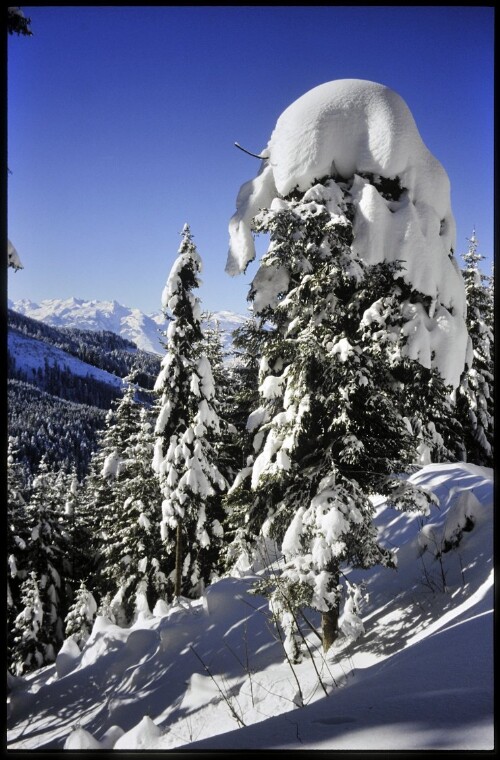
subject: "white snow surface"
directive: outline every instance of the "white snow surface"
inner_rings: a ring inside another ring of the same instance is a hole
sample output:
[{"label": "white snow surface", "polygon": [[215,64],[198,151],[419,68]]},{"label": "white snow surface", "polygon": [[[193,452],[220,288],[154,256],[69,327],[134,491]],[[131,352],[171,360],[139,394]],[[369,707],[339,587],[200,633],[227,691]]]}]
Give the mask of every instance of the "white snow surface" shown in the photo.
[{"label": "white snow surface", "polygon": [[[241,274],[256,256],[251,222],[260,209],[269,208],[278,196],[285,196],[296,187],[304,192],[325,176],[352,181],[350,192],[355,212],[353,250],[368,264],[401,260],[404,264],[403,278],[416,289],[432,299],[432,314],[407,314],[410,354],[427,367],[435,366],[448,384],[457,387],[463,369],[468,338],[465,323],[466,300],[463,280],[454,256],[456,228],[451,208],[449,179],[443,167],[423,143],[412,115],[404,100],[390,88],[374,82],[352,79],[326,82],[310,90],[289,106],[279,117],[266,148],[261,154],[266,157],[256,178],[245,183],[237,196],[236,211],[229,224],[230,243],[226,271],[231,275]],[[388,200],[361,174],[389,178],[399,177],[406,191],[397,202]],[[273,279],[285,276],[282,271],[259,270],[253,284],[257,288],[256,305],[265,304],[268,295],[272,298]],[[264,273],[272,282],[260,283]]]},{"label": "white snow surface", "polygon": [[[100,615],[81,653],[68,643],[56,662],[23,678],[9,678],[7,750],[35,750],[209,750],[491,750],[494,746],[493,691],[493,470],[459,463],[427,465],[410,477],[418,485],[430,488],[440,500],[426,519],[395,511],[380,498],[374,500],[380,540],[396,549],[398,569],[380,568],[349,573],[349,583],[365,582],[363,593],[367,598],[360,610],[364,632],[355,642],[342,636],[325,659],[312,632],[306,636],[328,697],[321,686],[309,655],[295,669],[305,704],[298,708],[297,683],[267,617],[267,600],[248,592],[261,570],[213,582],[200,600],[181,599],[175,606],[157,604],[151,616],[144,616],[129,628],[121,628]],[[473,517],[474,528],[462,532],[459,544],[437,558],[433,549],[423,549],[420,539],[430,523],[437,542],[451,539],[465,526],[467,517]],[[350,632],[351,609],[343,611],[342,629]],[[320,621],[311,613],[311,621],[318,626]]]},{"label": "white snow surface", "polygon": [[90,377],[113,386],[118,389],[122,389],[126,381],[111,373],[96,367],[68,354],[63,350],[42,341],[25,335],[15,330],[8,330],[8,354],[15,359],[17,368],[30,372],[35,372],[39,368],[43,370],[46,362],[51,366],[56,366],[62,370],[66,370],[79,377]]}]

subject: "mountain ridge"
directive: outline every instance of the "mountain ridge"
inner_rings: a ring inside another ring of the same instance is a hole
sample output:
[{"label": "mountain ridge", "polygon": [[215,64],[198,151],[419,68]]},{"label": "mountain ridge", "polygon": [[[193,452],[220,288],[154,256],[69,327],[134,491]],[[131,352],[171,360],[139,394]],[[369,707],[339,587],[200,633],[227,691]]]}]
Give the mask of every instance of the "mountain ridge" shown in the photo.
[{"label": "mountain ridge", "polygon": [[[103,330],[113,332],[135,343],[139,349],[148,352],[163,355],[165,351],[161,331],[166,321],[161,311],[145,313],[136,308],[126,306],[114,300],[106,301],[80,299],[75,296],[65,299],[44,299],[39,304],[29,299],[8,300],[8,308],[33,319],[55,327],[69,327],[83,330],[96,331]],[[246,317],[226,310],[210,313],[210,322],[217,321],[226,337],[225,341],[226,347],[230,342],[230,333],[246,321]]]}]

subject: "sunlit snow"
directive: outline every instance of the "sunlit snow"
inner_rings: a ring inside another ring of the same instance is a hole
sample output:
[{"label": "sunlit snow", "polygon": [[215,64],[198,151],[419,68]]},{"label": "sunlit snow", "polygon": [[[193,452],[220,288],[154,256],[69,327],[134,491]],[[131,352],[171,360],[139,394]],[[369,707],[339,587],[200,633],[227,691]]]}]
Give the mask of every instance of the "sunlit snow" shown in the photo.
[{"label": "sunlit snow", "polygon": [[[380,498],[374,498],[380,541],[396,550],[398,570],[378,566],[368,571],[351,571],[347,579],[360,590],[348,598],[340,623],[343,634],[326,658],[312,630],[306,637],[316,665],[307,654],[295,668],[304,704],[301,708],[297,682],[274,631],[266,599],[248,593],[261,571],[248,565],[239,577],[227,577],[207,587],[201,599],[157,604],[152,613],[124,629],[99,615],[81,652],[67,641],[54,664],[22,678],[9,677],[8,750],[17,750],[203,750],[244,749],[403,750],[491,750],[493,746],[493,564],[492,560],[493,470],[463,463],[428,465],[410,477],[415,484],[430,488],[439,500],[427,517],[393,510]],[[441,554],[422,540],[430,523]],[[312,624],[319,626],[318,613],[309,613]],[[354,609],[359,602],[361,621]]]}]

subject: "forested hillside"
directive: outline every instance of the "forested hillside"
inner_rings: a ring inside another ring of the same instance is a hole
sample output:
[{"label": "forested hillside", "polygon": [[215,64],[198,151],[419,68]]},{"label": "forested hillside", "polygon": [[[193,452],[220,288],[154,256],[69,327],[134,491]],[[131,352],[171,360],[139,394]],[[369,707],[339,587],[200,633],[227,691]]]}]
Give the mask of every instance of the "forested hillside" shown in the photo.
[{"label": "forested hillside", "polygon": [[141,385],[146,388],[152,388],[158,372],[159,364],[159,356],[139,350],[133,342],[109,331],[94,331],[63,327],[57,328],[25,316],[8,309],[8,328],[56,347],[77,358],[93,366],[123,378],[134,368],[141,372],[139,379]]},{"label": "forested hillside", "polygon": [[24,467],[27,481],[36,473],[44,455],[49,465],[67,472],[74,470],[80,479],[86,475],[91,455],[97,445],[98,432],[103,428],[106,415],[114,400],[121,396],[124,378],[134,371],[134,382],[138,388],[137,397],[145,402],[151,401],[150,392],[159,369],[159,357],[139,350],[133,343],[109,331],[96,332],[69,328],[56,328],[9,310],[8,315],[8,431],[17,452],[17,459]]},{"label": "forested hillside", "polygon": [[18,461],[25,465],[27,473],[35,472],[43,456],[46,455],[48,464],[56,469],[63,469],[67,472],[74,468],[79,479],[83,478],[87,470],[92,451],[96,448],[98,432],[103,428],[106,415],[106,410],[88,404],[72,402],[42,390],[30,383],[14,379],[8,379],[9,434],[15,441]]}]

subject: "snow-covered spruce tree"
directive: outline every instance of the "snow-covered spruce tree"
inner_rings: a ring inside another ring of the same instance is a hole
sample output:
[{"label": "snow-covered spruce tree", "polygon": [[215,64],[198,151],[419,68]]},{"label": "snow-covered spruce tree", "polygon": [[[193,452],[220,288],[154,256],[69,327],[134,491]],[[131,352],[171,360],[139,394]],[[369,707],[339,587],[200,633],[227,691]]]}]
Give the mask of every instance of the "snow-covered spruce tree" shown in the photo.
[{"label": "snow-covered spruce tree", "polygon": [[[377,563],[391,565],[391,553],[378,544],[372,521],[374,509],[369,497],[375,493],[387,495],[396,506],[428,509],[428,495],[394,477],[416,460],[415,441],[401,412],[401,388],[392,375],[388,353],[398,350],[387,334],[374,342],[370,333],[362,329],[363,317],[375,304],[394,295],[396,265],[366,266],[351,250],[353,235],[348,186],[327,179],[304,194],[294,194],[260,213],[254,220],[254,230],[270,234],[270,246],[254,279],[250,295],[255,315],[270,325],[264,346],[259,379],[260,405],[249,420],[254,430],[255,459],[248,471],[252,489],[244,482],[232,492],[238,506],[247,493],[246,532],[274,539],[280,546],[286,560],[283,570],[260,587],[270,593],[271,606],[284,625],[289,656],[297,657],[296,636],[298,610],[306,605],[322,612],[323,644],[327,651],[337,636],[342,570],[349,566],[367,568]],[[336,195],[336,215],[326,208],[332,194]]]},{"label": "snow-covered spruce tree", "polygon": [[116,401],[106,417],[105,427],[100,435],[98,447],[91,459],[89,474],[85,482],[81,508],[82,518],[85,522],[98,526],[93,532],[91,543],[88,548],[90,560],[88,568],[87,582],[90,590],[99,598],[114,589],[112,561],[107,560],[114,550],[114,538],[122,519],[122,509],[125,498],[124,489],[126,470],[124,453],[131,435],[137,432],[140,422],[140,406],[135,400],[135,390],[130,378],[125,378],[122,397]]},{"label": "snow-covered spruce tree", "polygon": [[118,624],[128,625],[139,611],[145,612],[164,592],[166,580],[163,571],[164,558],[159,535],[161,495],[156,478],[151,468],[153,449],[152,421],[148,419],[149,413],[136,397],[137,392],[133,373],[127,377],[123,395],[109,419],[103,439],[103,445],[96,462],[100,464],[100,470],[95,472],[91,486],[95,508],[100,516],[100,533],[97,547],[98,551],[97,580],[91,588],[101,599],[108,596],[114,619]]},{"label": "snow-covered spruce tree", "polygon": [[[364,340],[373,342],[372,349],[385,355],[393,380],[402,390],[399,409],[416,440],[417,457],[414,465],[420,466],[436,462],[447,462],[463,460],[462,427],[457,419],[452,387],[445,384],[437,368],[419,363],[418,355],[413,355],[407,351],[408,338],[405,334],[404,316],[408,309],[423,310],[425,315],[432,307],[429,298],[414,289],[403,280],[404,262],[395,262],[390,265],[383,264],[372,267],[370,277],[366,279],[359,297],[364,300],[371,294],[384,291],[388,294],[377,300],[365,311],[359,328],[364,335]],[[374,280],[381,277],[386,280],[382,290],[376,286]]]},{"label": "snow-covered spruce tree", "polygon": [[[37,475],[34,479],[29,502],[26,507],[27,531],[24,566],[26,576],[22,583],[20,608],[14,624],[12,640],[11,658],[24,672],[28,670],[54,661],[58,650],[64,639],[63,619],[66,614],[68,605],[66,579],[70,575],[69,546],[63,504],[64,495],[57,486],[57,473],[50,471],[43,457]],[[26,651],[33,653],[28,658]]]},{"label": "snow-covered spruce tree", "polygon": [[110,589],[114,595],[115,619],[117,615],[116,608],[120,606],[122,614],[129,624],[140,614],[149,615],[159,598],[164,598],[167,591],[167,579],[165,573],[168,563],[160,536],[160,525],[162,497],[158,481],[151,467],[154,445],[154,410],[142,406],[140,413],[139,429],[131,435],[123,453],[125,468],[122,495],[121,516],[113,531],[109,554],[104,550],[111,583]]},{"label": "snow-covered spruce tree", "polygon": [[248,498],[246,484],[242,485],[246,477],[251,471],[251,464],[253,460],[253,437],[254,411],[259,408],[258,378],[264,343],[270,334],[256,317],[252,316],[232,333],[232,354],[231,377],[232,383],[230,420],[236,430],[239,453],[239,468],[236,476],[230,480],[231,486],[225,498],[227,515],[225,527],[227,541],[224,550],[224,560],[226,568],[235,571],[235,562],[239,562],[240,569],[248,568],[251,564],[252,545],[248,543],[246,525],[247,504]]},{"label": "snow-covered spruce tree", "polygon": [[478,242],[474,230],[470,239],[468,250],[462,257],[465,265],[462,271],[467,297],[467,326],[472,345],[472,354],[465,368],[456,396],[456,414],[462,425],[464,433],[464,445],[467,461],[484,466],[493,467],[493,436],[494,402],[493,383],[494,379],[493,352],[493,336],[492,303],[489,277],[480,272],[479,266],[485,257],[478,252]]},{"label": "snow-covered spruce tree", "polygon": [[242,454],[240,437],[234,423],[235,415],[239,414],[238,384],[234,365],[231,360],[230,353],[224,346],[224,333],[217,319],[210,312],[202,314],[202,323],[203,339],[202,350],[206,355],[211,367],[216,396],[212,402],[219,418],[219,433],[214,443],[214,450],[216,455],[218,469],[228,483],[232,481],[241,467],[241,458]]},{"label": "snow-covered spruce tree", "polygon": [[26,578],[27,572],[25,568],[26,562],[26,549],[29,537],[28,527],[25,483],[21,473],[22,469],[16,459],[16,452],[14,442],[10,437],[8,441],[7,464],[7,561],[7,644],[9,652],[12,641],[12,631],[15,619],[20,611],[21,597],[21,583]]},{"label": "snow-covered spruce tree", "polygon": [[[324,642],[328,647],[336,622],[339,593],[338,574],[344,567],[388,561],[387,553],[377,546],[371,521],[370,493],[395,491],[389,502],[426,509],[427,495],[408,491],[393,477],[415,458],[417,438],[403,407],[404,382],[397,377],[402,357],[438,374],[443,385],[455,390],[463,370],[468,341],[464,284],[454,255],[455,225],[450,202],[450,183],[444,169],[424,145],[409,108],[398,94],[378,83],[349,79],[324,83],[301,96],[282,113],[262,154],[259,174],[241,187],[229,227],[230,246],[226,270],[232,276],[243,272],[256,255],[253,233],[267,230],[271,236],[270,248],[253,280],[251,298],[255,315],[269,322],[275,335],[264,348],[260,380],[261,406],[250,418],[255,435],[255,459],[250,468],[252,493],[248,495],[247,528],[261,537],[274,536],[286,558],[281,599],[274,597],[274,609],[283,610],[288,645],[293,648],[294,607],[306,602],[325,613]],[[232,494],[243,497],[244,486],[237,479]]]},{"label": "snow-covered spruce tree", "polygon": [[69,570],[67,576],[67,584],[71,587],[67,597],[72,600],[75,593],[83,579],[88,577],[92,566],[92,558],[89,549],[92,545],[93,537],[95,533],[95,522],[91,521],[82,506],[84,493],[76,475],[76,471],[74,467],[70,473],[61,473],[65,497],[64,502],[64,508],[65,522],[68,539],[68,559]]},{"label": "snow-covered spruce tree", "polygon": [[40,593],[39,584],[36,573],[32,570],[23,582],[21,593],[20,611],[16,617],[12,633],[11,667],[15,675],[19,676],[41,667],[47,663],[47,644],[42,629],[45,613]]},{"label": "snow-covered spruce tree", "polygon": [[65,621],[65,633],[67,638],[72,638],[81,649],[88,639],[92,629],[93,623],[97,609],[97,604],[92,594],[88,589],[84,581],[82,580],[79,587],[76,592],[74,600],[69,609]]},{"label": "snow-covered spruce tree", "polygon": [[199,300],[192,291],[199,286],[201,262],[188,225],[184,225],[182,243],[162,294],[162,308],[169,323],[166,335],[167,349],[155,387],[159,395],[159,412],[155,429],[156,439],[153,462],[163,496],[161,534],[166,553],[173,558],[173,597],[199,595],[203,587],[218,571],[223,533],[222,525],[223,515],[221,500],[226,484],[217,464],[215,444],[220,433],[219,421],[215,406],[215,390],[211,367],[203,348],[203,338]]},{"label": "snow-covered spruce tree", "polygon": [[268,335],[268,331],[262,328],[260,321],[253,317],[249,317],[240,327],[233,331],[231,377],[233,389],[232,394],[232,406],[230,419],[237,431],[240,451],[240,469],[245,466],[247,456],[252,453],[252,437],[247,425],[249,416],[258,405],[259,396],[258,391],[258,377],[260,362],[262,355],[263,345]]}]

